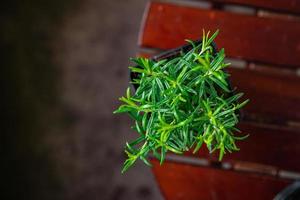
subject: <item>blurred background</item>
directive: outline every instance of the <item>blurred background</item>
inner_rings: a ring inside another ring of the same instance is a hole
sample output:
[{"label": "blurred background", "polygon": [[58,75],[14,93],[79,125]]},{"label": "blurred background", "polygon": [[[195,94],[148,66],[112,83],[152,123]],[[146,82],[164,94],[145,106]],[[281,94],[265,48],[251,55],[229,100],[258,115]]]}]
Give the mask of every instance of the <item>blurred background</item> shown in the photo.
[{"label": "blurred background", "polygon": [[1,31],[0,39],[1,49],[1,86],[2,90],[1,117],[2,124],[1,133],[1,178],[2,186],[0,199],[45,200],[68,199],[72,200],[81,199],[89,200],[98,199],[108,200],[127,199],[162,199],[154,180],[151,170],[141,162],[122,176],[120,172],[125,157],[123,150],[125,142],[135,136],[129,127],[130,122],[127,116],[113,116],[112,112],[119,104],[118,99],[124,92],[128,84],[128,57],[134,57],[137,50],[137,36],[145,5],[147,0],[125,0],[121,1],[101,0],[53,0],[49,1],[29,0],[25,1],[17,0],[11,0],[1,3],[1,15],[0,19]]}]

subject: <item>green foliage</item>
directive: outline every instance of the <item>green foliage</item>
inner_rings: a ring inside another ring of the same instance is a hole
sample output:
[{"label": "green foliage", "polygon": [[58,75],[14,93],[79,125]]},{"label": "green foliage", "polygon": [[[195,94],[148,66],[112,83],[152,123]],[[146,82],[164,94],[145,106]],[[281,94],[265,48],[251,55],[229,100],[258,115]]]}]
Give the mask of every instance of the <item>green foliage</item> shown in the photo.
[{"label": "green foliage", "polygon": [[241,103],[236,103],[243,93],[233,94],[228,84],[227,79],[229,75],[222,70],[230,64],[224,62],[225,55],[223,48],[215,55],[213,54],[212,43],[218,32],[215,32],[210,38],[208,34],[203,33],[202,43],[199,46],[188,40],[193,46],[190,51],[170,60],[162,60],[157,62],[144,58],[140,58],[132,59],[139,67],[129,67],[132,72],[136,72],[140,74],[139,78],[132,81],[139,86],[133,95],[129,87],[125,96],[119,99],[124,103],[113,113],[128,113],[135,121],[133,128],[139,135],[136,140],[126,144],[126,152],[129,158],[124,162],[123,173],[139,158],[148,165],[151,165],[147,159],[148,154],[152,153],[162,164],[165,158],[165,154],[169,151],[179,154],[192,149],[195,154],[201,147],[204,143],[211,153],[219,149],[219,160],[222,160],[224,153],[239,150],[235,143],[236,140],[244,139],[246,137],[236,137],[233,132],[238,130],[235,126],[238,122],[238,110],[246,104],[248,100]]}]

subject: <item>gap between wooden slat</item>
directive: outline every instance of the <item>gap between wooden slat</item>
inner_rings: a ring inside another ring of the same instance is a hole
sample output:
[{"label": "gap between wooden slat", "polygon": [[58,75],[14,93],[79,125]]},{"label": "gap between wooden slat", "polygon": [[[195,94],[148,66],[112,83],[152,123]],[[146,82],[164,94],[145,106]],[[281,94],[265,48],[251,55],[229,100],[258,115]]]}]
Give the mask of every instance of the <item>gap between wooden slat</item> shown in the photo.
[{"label": "gap between wooden slat", "polygon": [[197,158],[188,156],[184,156],[173,154],[167,154],[165,160],[167,161],[186,164],[189,165],[199,166],[204,167],[210,167],[217,168],[223,170],[229,170],[238,172],[249,173],[254,173],[262,175],[277,177],[285,179],[295,180],[299,180],[300,178],[300,173],[298,172],[290,171],[286,170],[282,170],[272,166],[254,163],[246,162],[213,162],[207,159],[201,158]]},{"label": "gap between wooden slat", "polygon": [[296,75],[299,76],[300,76],[300,69],[299,67],[296,71]]},{"label": "gap between wooden slat", "polygon": [[[195,8],[208,9],[213,9],[222,10],[233,13],[238,13],[248,15],[256,15],[256,9],[250,6],[241,5],[231,4],[225,4],[218,2],[213,2],[202,0],[157,0],[157,2],[168,3],[176,5],[181,5]],[[216,6],[219,5],[221,6]]]},{"label": "gap between wooden slat", "polygon": [[282,170],[278,172],[278,176],[281,178],[287,179],[300,180],[300,173],[297,173],[289,171]]},{"label": "gap between wooden slat", "polygon": [[227,12],[243,14],[248,15],[254,15],[259,17],[274,18],[287,19],[300,20],[300,14],[298,14],[286,11],[280,11],[272,9],[265,8],[248,5],[243,5],[235,3],[227,3],[215,1],[205,0],[157,0],[155,1],[162,2],[171,3],[177,5],[182,5],[196,8],[209,9],[221,7],[217,10],[222,10]]},{"label": "gap between wooden slat", "polygon": [[300,22],[300,15],[298,15],[287,13],[280,13],[272,11],[270,11],[262,9],[258,9],[257,11],[257,15],[258,17],[273,18],[280,19],[295,20],[299,20]]},{"label": "gap between wooden slat", "polygon": [[259,123],[261,122],[247,120],[247,121],[245,120],[247,124],[262,128],[274,129],[277,130],[294,131],[299,131],[300,125],[300,123],[298,122],[294,122],[288,121],[286,125],[287,126],[283,126],[282,124],[263,123]]},{"label": "gap between wooden slat", "polygon": [[242,14],[248,15],[252,15],[255,16],[257,12],[258,11],[254,8],[252,7],[237,5],[227,4],[222,6],[224,7],[221,10],[228,12]]},{"label": "gap between wooden slat", "polygon": [[[251,70],[258,71],[266,71],[269,73],[281,74],[290,75],[295,75],[300,76],[300,68],[296,69],[287,68],[264,64],[248,61],[242,59],[230,57],[225,57],[225,62],[231,63],[231,67],[240,69],[244,69],[247,68]],[[139,54],[138,52],[137,56],[144,56],[149,57],[160,54],[161,53],[165,51],[158,48],[156,48],[140,47]]]},{"label": "gap between wooden slat", "polygon": [[248,69],[260,72],[264,72],[264,71],[268,73],[274,74],[291,75],[297,75],[297,70],[300,70],[298,69],[293,69],[281,67],[278,67],[270,65],[263,64],[252,62],[248,62],[247,67]]},{"label": "gap between wooden slat", "polygon": [[182,5],[195,8],[210,9],[213,7],[213,3],[208,1],[189,0],[154,0],[158,2],[171,3],[177,5]]},{"label": "gap between wooden slat", "polygon": [[[273,7],[269,4],[267,4],[271,2],[265,2],[261,0],[261,2],[264,2],[260,5],[256,5],[259,4],[254,2],[256,1],[250,0],[251,1],[243,0],[239,0],[241,1],[235,0],[203,0],[205,1],[214,2],[219,4],[234,5],[238,5],[250,7],[260,10],[264,10],[276,13],[284,14],[288,14],[288,15],[292,14],[298,16],[300,15],[300,8],[294,9],[294,11],[291,7],[287,6],[285,7],[277,5],[276,7]],[[286,0],[285,5],[288,5],[292,3],[291,1],[287,1]],[[292,6],[295,7],[295,6],[296,5]],[[276,2],[275,3],[276,5]]]}]

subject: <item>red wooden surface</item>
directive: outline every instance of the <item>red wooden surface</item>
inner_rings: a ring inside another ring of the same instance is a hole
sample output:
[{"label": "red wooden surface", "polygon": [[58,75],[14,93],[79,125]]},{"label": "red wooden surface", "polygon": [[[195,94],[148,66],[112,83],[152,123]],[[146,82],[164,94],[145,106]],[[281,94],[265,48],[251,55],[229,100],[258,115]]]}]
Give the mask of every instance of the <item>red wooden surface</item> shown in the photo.
[{"label": "red wooden surface", "polygon": [[[246,162],[251,162],[266,165],[272,166],[279,169],[295,171],[300,171],[300,136],[299,131],[287,130],[283,128],[272,128],[260,127],[256,125],[250,124],[242,123],[237,127],[242,131],[241,135],[246,134],[250,135],[246,140],[237,142],[237,146],[241,149],[238,152],[228,153],[224,155],[223,161],[233,162],[233,163],[241,161]],[[201,151],[201,153],[197,155],[198,154],[187,153],[187,155],[198,157],[209,157],[214,160],[218,161],[218,152],[208,155],[206,152],[208,151]]]},{"label": "red wooden surface", "polygon": [[[185,43],[184,39],[198,39],[202,37],[202,29],[213,31],[220,28],[220,33],[216,40],[217,45],[225,49],[227,56],[235,58],[241,58],[247,61],[270,65],[266,67],[258,66],[255,70],[247,68],[243,69],[230,68],[232,86],[245,93],[245,97],[251,100],[244,110],[245,119],[255,123],[244,122],[238,125],[244,134],[249,133],[249,139],[237,143],[241,151],[224,155],[224,161],[231,163],[235,171],[225,170],[209,167],[194,166],[190,164],[166,162],[161,167],[157,161],[152,161],[154,165],[153,170],[163,194],[166,199],[202,199],[206,200],[215,199],[225,200],[246,199],[271,199],[286,186],[290,183],[290,181],[276,178],[277,170],[300,171],[300,134],[299,130],[300,114],[300,77],[292,73],[279,73],[279,68],[287,68],[296,69],[300,67],[300,21],[295,19],[280,18],[267,18],[226,12],[214,10],[207,10],[168,3],[152,2],[145,16],[143,26],[140,35],[140,46],[161,49],[168,49],[177,47]],[[208,1],[246,5],[296,13],[300,13],[300,4],[295,0],[208,0]],[[202,157],[217,160],[218,154],[209,154],[204,147],[195,157]],[[294,127],[283,127],[294,123]],[[183,159],[179,162],[187,162]]]},{"label": "red wooden surface", "polygon": [[300,67],[300,22],[295,20],[289,20],[265,18],[212,10],[203,10],[199,8],[195,8],[157,2],[151,2],[140,37],[140,44],[141,46],[165,49],[176,47],[182,45],[185,39],[196,39],[202,37],[202,29],[214,31],[218,29],[222,30],[216,40],[219,47],[224,47],[228,56],[242,58],[252,61],[256,61],[273,64],[286,65],[290,67]]},{"label": "red wooden surface", "polygon": [[282,180],[267,176],[259,176],[254,174],[237,172],[189,165],[167,162],[163,165],[161,167],[157,161],[153,161],[153,171],[158,182],[165,199],[170,200],[213,200],[217,199],[224,200],[267,200],[271,200],[281,190],[290,183],[290,181]]},{"label": "red wooden surface", "polygon": [[231,75],[230,78],[233,87],[237,87],[237,91],[243,91],[246,97],[250,99],[249,103],[244,110],[246,118],[249,117],[255,120],[263,120],[269,123],[280,123],[284,124],[290,122],[288,121],[300,122],[300,104],[297,102],[300,102],[300,77],[295,75],[289,74],[274,73],[267,71],[260,71],[245,69],[241,69],[229,68],[228,70]]},{"label": "red wooden surface", "polygon": [[208,0],[213,2],[230,3],[242,5],[258,7],[262,8],[271,9],[277,11],[283,11],[287,12],[300,13],[300,1],[296,0]]}]

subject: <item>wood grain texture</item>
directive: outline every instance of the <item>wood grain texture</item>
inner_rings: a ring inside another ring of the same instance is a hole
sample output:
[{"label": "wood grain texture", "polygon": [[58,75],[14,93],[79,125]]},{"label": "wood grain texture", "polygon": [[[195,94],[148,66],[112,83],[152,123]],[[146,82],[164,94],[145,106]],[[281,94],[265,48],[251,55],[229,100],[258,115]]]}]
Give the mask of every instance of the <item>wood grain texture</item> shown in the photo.
[{"label": "wood grain texture", "polygon": [[219,47],[224,47],[228,56],[239,58],[243,58],[247,60],[280,65],[295,68],[300,66],[300,21],[278,19],[274,19],[250,16],[213,10],[203,10],[199,8],[195,8],[175,5],[169,3],[151,2],[145,19],[143,28],[140,34],[140,46],[164,49],[174,48],[183,44],[185,38],[194,39],[202,38],[202,29],[214,31],[218,29],[222,30],[216,40]]},{"label": "wood grain texture", "polygon": [[[283,170],[288,170],[300,172],[300,132],[281,128],[273,128],[261,127],[253,124],[241,123],[237,127],[243,132],[239,135],[244,135],[249,134],[249,137],[245,140],[237,142],[237,146],[241,149],[238,152],[228,153],[224,155],[223,161],[234,163],[241,162],[249,162],[256,163],[262,165],[266,165],[274,167]],[[207,157],[213,160],[218,161],[218,152],[214,153],[210,155],[206,154],[203,149],[200,154],[196,155],[191,153],[187,153],[186,155],[200,157]]]},{"label": "wood grain texture", "polygon": [[280,11],[294,13],[300,13],[300,1],[296,0],[207,0],[209,1],[221,3],[231,3],[235,4],[248,6],[252,6],[256,8],[260,8],[269,9],[276,11]]},{"label": "wood grain texture", "polygon": [[245,97],[250,99],[249,103],[243,110],[246,118],[257,121],[261,120],[264,122],[278,124],[286,124],[292,121],[295,122],[300,122],[300,77],[292,74],[273,73],[266,70],[262,71],[243,69],[229,68],[228,71],[230,74],[230,79],[232,86],[237,88],[237,91],[241,91],[245,93]]},{"label": "wood grain texture", "polygon": [[213,200],[217,199],[228,200],[249,200],[247,199],[266,200],[273,199],[275,195],[290,183],[289,181],[276,179],[269,176],[259,176],[255,174],[247,173],[242,173],[236,172],[196,166],[167,162],[163,165],[161,167],[157,161],[153,161],[153,171],[158,182],[165,199],[170,200]]}]

